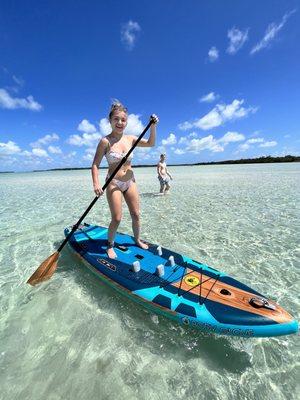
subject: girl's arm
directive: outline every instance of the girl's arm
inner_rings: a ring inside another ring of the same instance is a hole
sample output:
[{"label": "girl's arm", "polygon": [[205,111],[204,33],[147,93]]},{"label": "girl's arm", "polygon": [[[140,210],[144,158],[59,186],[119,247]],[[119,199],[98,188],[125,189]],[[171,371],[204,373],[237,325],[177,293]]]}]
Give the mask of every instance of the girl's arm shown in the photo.
[{"label": "girl's arm", "polygon": [[[151,117],[152,120],[153,118],[155,122],[151,124],[150,130],[150,134],[148,139],[144,139],[142,138],[137,145],[139,147],[152,147],[155,145],[156,135],[156,126],[159,120],[157,116],[154,113]],[[132,136],[132,140],[133,138],[132,144],[134,144],[137,139],[137,137],[136,136]]]},{"label": "girl's arm", "polygon": [[106,150],[107,144],[107,140],[103,137],[98,144],[94,158],[91,169],[92,178],[94,191],[97,196],[101,196],[103,193],[99,180],[99,167]]}]

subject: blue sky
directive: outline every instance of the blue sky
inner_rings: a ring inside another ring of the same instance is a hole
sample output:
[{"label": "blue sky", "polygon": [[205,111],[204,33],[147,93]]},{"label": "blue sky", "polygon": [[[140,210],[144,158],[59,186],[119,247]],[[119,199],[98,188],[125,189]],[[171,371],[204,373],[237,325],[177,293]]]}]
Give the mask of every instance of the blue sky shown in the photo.
[{"label": "blue sky", "polygon": [[109,133],[107,116],[112,98],[117,98],[127,106],[130,114],[127,132],[138,135],[146,124],[151,113],[155,113],[160,117],[156,148],[136,150],[134,162],[138,164],[155,164],[161,151],[167,153],[169,163],[188,163],[234,159],[271,155],[300,154],[299,114],[300,28],[300,1],[279,0],[251,1],[181,1],[177,0],[143,1],[21,1],[2,0],[0,4],[0,170],[28,171],[38,169],[90,166],[97,143],[102,136]]}]

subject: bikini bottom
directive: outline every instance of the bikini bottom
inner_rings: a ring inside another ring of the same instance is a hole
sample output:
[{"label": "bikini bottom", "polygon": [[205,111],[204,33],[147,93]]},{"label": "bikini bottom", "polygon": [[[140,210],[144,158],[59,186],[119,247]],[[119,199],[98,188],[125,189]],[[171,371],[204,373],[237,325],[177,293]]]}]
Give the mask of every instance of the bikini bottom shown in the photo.
[{"label": "bikini bottom", "polygon": [[[111,182],[111,183],[115,184],[120,191],[124,193],[125,192],[128,190],[131,185],[131,184],[135,182],[135,180],[134,176],[131,176],[133,177],[126,181],[123,181],[113,178]],[[109,175],[107,175],[106,180],[110,179],[109,178]]]}]

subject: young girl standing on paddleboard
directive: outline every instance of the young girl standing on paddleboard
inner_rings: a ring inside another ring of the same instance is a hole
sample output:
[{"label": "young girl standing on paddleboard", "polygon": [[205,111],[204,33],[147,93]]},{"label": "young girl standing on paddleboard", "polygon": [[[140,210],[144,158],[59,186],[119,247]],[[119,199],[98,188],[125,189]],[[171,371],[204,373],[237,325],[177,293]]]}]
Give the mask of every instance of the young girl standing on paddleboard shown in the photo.
[{"label": "young girl standing on paddleboard", "polygon": [[[118,227],[122,217],[122,197],[124,197],[130,212],[134,237],[137,245],[144,249],[149,247],[140,240],[140,217],[139,196],[131,164],[132,158],[131,154],[112,180],[106,190],[106,194],[111,213],[111,220],[108,232],[108,242],[107,253],[110,258],[116,258],[116,254],[114,250],[114,238]],[[108,165],[108,173],[106,179],[110,177],[118,164],[128,152],[137,140],[137,137],[132,135],[125,135],[124,131],[127,125],[128,113],[127,109],[118,101],[112,104],[109,116],[109,120],[113,131],[108,135],[101,139],[98,145],[92,165],[92,176],[94,191],[97,196],[101,196],[103,193],[99,180],[99,176],[98,172],[99,166],[104,156],[106,157]],[[156,131],[156,125],[159,119],[155,114],[150,117],[155,122],[151,124],[149,138],[140,140],[137,146],[142,147],[151,147],[155,145]]]}]

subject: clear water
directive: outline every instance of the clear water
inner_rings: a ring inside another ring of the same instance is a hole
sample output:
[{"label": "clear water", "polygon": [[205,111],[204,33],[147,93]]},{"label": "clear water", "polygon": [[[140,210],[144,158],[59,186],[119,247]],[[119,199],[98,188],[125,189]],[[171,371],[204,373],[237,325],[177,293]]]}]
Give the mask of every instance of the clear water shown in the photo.
[{"label": "clear water", "polygon": [[[89,171],[50,172],[0,175],[0,286],[0,398],[29,400],[88,399],[223,399],[296,399],[299,379],[299,335],[262,339],[243,339],[209,335],[176,325],[165,319],[151,314],[102,284],[82,266],[66,247],[59,260],[59,268],[51,280],[35,288],[25,285],[26,280],[46,257],[53,253],[63,239],[63,228],[76,222],[94,197]],[[274,299],[295,316],[299,318],[299,275],[300,253],[299,244],[300,164],[270,164],[258,165],[171,167],[170,171],[174,177],[170,195],[161,197],[156,195],[159,186],[154,168],[142,168],[135,171],[141,195],[143,238],[189,256],[224,271]],[[85,220],[107,226],[110,220],[106,198],[101,198]],[[131,233],[131,223],[128,211],[125,207],[120,231]]]}]

